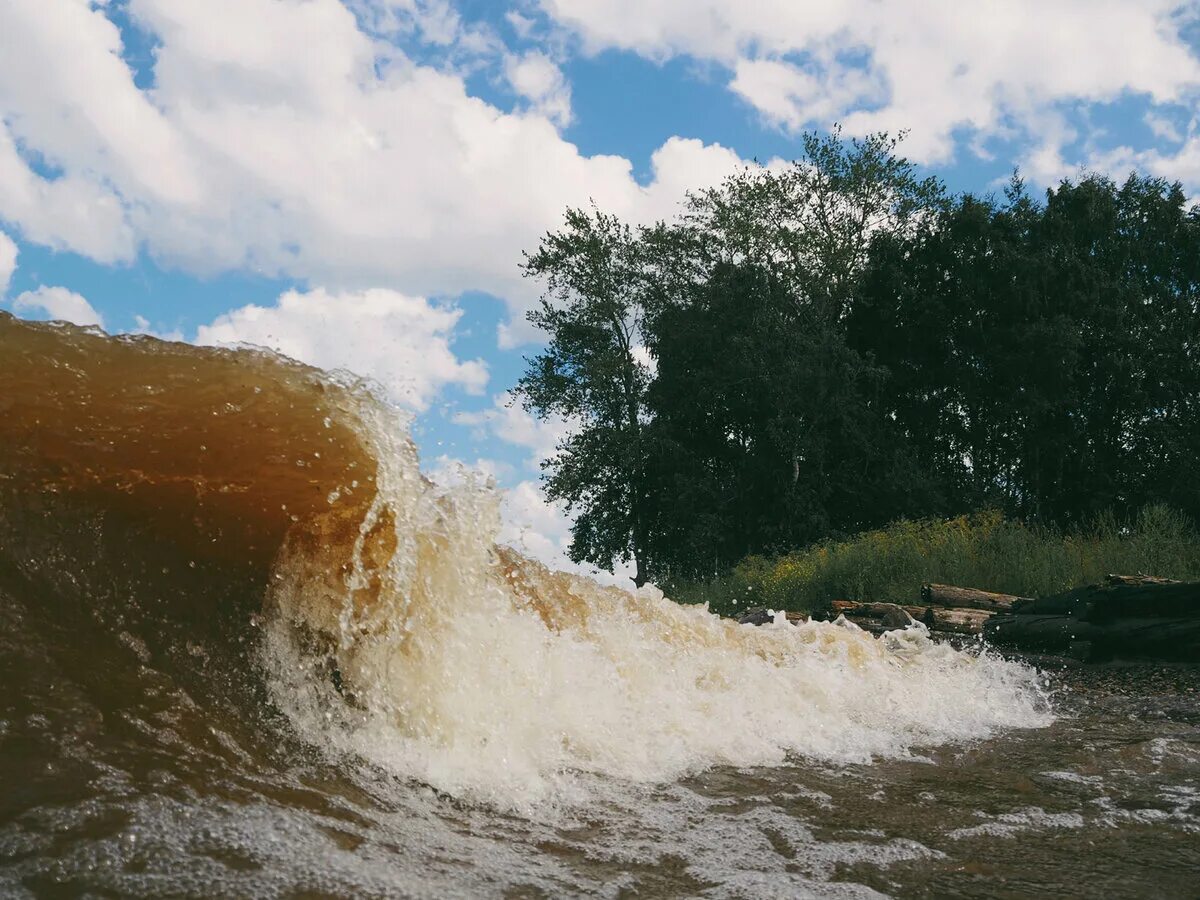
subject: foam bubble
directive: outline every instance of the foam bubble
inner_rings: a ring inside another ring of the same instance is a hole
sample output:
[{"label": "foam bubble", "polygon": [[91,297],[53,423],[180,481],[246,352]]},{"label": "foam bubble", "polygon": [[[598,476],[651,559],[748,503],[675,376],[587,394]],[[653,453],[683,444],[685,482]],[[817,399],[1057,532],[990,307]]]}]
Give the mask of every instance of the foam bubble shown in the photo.
[{"label": "foam bubble", "polygon": [[922,627],[875,637],[846,622],[789,625],[783,617],[756,629],[721,619],[703,608],[676,604],[650,586],[633,593],[553,571],[493,544],[500,525],[498,495],[471,481],[443,490],[422,479],[404,425],[380,406],[362,409],[363,437],[378,458],[376,495],[347,552],[302,535],[288,543],[277,567],[266,655],[276,698],[303,734],[319,745],[358,756],[451,793],[516,809],[580,800],[589,774],[635,782],[668,781],[710,766],[775,766],[794,756],[844,764],[909,754],[912,748],[987,737],[1000,729],[1043,726],[1051,719],[1033,670],[980,652],[960,652],[931,640]]}]

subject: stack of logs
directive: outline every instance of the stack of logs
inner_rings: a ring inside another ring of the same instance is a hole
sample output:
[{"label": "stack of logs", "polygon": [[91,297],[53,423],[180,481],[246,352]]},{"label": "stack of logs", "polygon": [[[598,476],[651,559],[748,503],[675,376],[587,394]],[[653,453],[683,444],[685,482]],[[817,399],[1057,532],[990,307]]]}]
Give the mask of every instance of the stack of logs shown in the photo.
[{"label": "stack of logs", "polygon": [[840,615],[874,633],[905,627],[913,620],[922,622],[932,631],[984,635],[989,642],[1028,652],[1071,656],[1083,660],[1104,660],[1121,657],[1133,657],[1200,662],[1200,583],[1185,583],[1149,576],[1108,575],[1102,583],[1036,599],[940,584],[923,585],[920,605],[832,601],[820,616],[834,620]]},{"label": "stack of logs", "polygon": [[982,632],[984,624],[994,613],[1009,613],[1026,598],[972,588],[938,584],[924,584],[921,589],[921,603],[917,605],[885,603],[861,603],[852,601],[834,600],[829,605],[829,614],[835,618],[839,615],[871,631],[880,631],[906,625],[910,619],[921,622],[934,631],[964,634],[978,634]]},{"label": "stack of logs", "polygon": [[991,617],[983,630],[988,642],[1035,653],[1063,654],[1083,660],[1104,660],[1122,657],[1200,662],[1200,583],[1184,583],[1157,577],[1110,575],[1101,583],[1013,605],[1010,613]]}]

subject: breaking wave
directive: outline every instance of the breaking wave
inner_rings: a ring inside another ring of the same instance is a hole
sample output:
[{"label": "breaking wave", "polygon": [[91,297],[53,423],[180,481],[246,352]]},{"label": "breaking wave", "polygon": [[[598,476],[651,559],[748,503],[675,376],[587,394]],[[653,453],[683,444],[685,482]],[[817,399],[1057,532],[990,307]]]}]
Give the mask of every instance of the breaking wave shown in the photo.
[{"label": "breaking wave", "polygon": [[[921,628],[874,637],[844,622],[739,626],[699,608],[676,605],[652,587],[630,592],[548,569],[495,542],[499,527],[498,495],[476,482],[441,488],[422,477],[406,418],[360,382],[313,369],[263,351],[212,349],[52,324],[29,324],[0,313],[0,597],[11,639],[2,649],[19,662],[30,715],[48,701],[34,676],[41,658],[108,682],[91,698],[102,717],[129,703],[128,691],[163,709],[178,746],[207,746],[228,731],[256,729],[263,753],[286,736],[329,758],[357,758],[467,800],[519,810],[584,799],[598,780],[667,781],[711,766],[777,766],[789,758],[855,763],[1051,721],[1035,672],[1015,663],[934,643]],[[169,682],[151,688],[117,664],[121,646]]]}]

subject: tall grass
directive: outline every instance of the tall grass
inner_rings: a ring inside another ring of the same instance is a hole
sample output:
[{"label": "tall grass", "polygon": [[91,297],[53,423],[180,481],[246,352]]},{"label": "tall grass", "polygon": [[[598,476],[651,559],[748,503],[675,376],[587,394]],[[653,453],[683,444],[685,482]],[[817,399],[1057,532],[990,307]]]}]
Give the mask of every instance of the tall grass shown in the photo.
[{"label": "tall grass", "polygon": [[713,611],[728,615],[753,606],[807,611],[833,599],[917,603],[922,583],[939,582],[1028,596],[1044,595],[1099,581],[1108,573],[1149,574],[1185,580],[1200,580],[1200,534],[1187,518],[1163,505],[1145,508],[1131,527],[1120,528],[1111,517],[1100,519],[1089,529],[1066,532],[1020,523],[992,510],[948,520],[901,521],[883,529],[862,533],[846,540],[825,542],[776,558],[748,557],[730,575],[707,582],[685,582],[667,586],[668,594],[685,603],[708,602]]}]

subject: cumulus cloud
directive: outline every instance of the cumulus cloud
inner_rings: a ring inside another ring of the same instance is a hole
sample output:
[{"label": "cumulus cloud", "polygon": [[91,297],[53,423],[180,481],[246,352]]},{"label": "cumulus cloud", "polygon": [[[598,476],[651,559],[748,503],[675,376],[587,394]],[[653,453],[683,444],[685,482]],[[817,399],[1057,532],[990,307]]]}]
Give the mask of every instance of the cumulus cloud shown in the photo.
[{"label": "cumulus cloud", "polygon": [[197,344],[244,343],[267,347],[293,358],[326,369],[343,369],[379,382],[394,400],[422,412],[445,386],[456,385],[471,393],[480,393],[486,386],[489,371],[481,360],[462,361],[454,354],[450,341],[462,310],[384,289],[337,293],[319,289],[308,292],[290,291],[282,295],[273,307],[245,306],[225,314],[197,330]]},{"label": "cumulus cloud", "polygon": [[641,185],[624,157],[582,155],[555,127],[569,114],[569,87],[546,57],[517,57],[509,74],[532,108],[511,114],[469,94],[460,72],[418,63],[380,36],[381,17],[414,22],[427,42],[440,34],[459,45],[475,40],[445,3],[358,0],[359,17],[337,0],[281,3],[270,0],[210,0],[204,3],[132,0],[123,9],[156,41],[152,88],[139,88],[123,57],[119,33],[101,4],[8,0],[0,8],[0,215],[30,241],[72,250],[103,262],[129,261],[143,248],[162,263],[196,273],[238,270],[294,278],[346,291],[381,286],[418,296],[444,296],[480,289],[506,298],[517,313],[531,300],[532,286],[520,279],[517,262],[568,205],[598,204],[635,221],[653,220],[672,211],[682,191],[730,173],[736,155],[721,147],[688,141],[665,144],[672,170],[655,167],[653,180]]},{"label": "cumulus cloud", "polygon": [[1200,62],[1181,36],[1182,10],[1192,6],[1179,0],[1054,0],[1017,0],[1002,4],[966,4],[952,0],[936,0],[915,4],[889,4],[866,0],[823,0],[811,3],[771,0],[752,4],[713,0],[540,0],[547,16],[579,36],[587,52],[619,47],[658,60],[683,55],[716,63],[734,74],[729,86],[770,120],[787,129],[826,125],[839,118],[850,133],[911,128],[914,132],[905,150],[920,161],[939,162],[952,156],[958,130],[985,136],[1006,136],[1016,130],[1032,135],[1040,115],[1068,103],[1112,101],[1134,93],[1157,105],[1186,102],[1200,84]]},{"label": "cumulus cloud", "polygon": [[571,94],[570,87],[558,66],[540,51],[532,50],[521,56],[510,55],[506,61],[505,73],[513,90],[520,96],[528,100],[533,110],[551,120],[560,127],[566,127],[571,122]]},{"label": "cumulus cloud", "polygon": [[538,419],[522,408],[519,403],[512,403],[506,394],[494,397],[492,407],[479,411],[457,413],[453,418],[454,423],[474,428],[477,438],[494,437],[502,441],[530,451],[529,466],[537,469],[541,461],[554,455],[557,446],[571,431],[571,424],[561,419]]},{"label": "cumulus cloud", "polygon": [[19,294],[13,301],[13,310],[23,316],[65,321],[81,326],[95,326],[104,327],[104,319],[83,296],[65,288],[56,286],[42,286],[36,289]]},{"label": "cumulus cloud", "polygon": [[768,121],[791,131],[797,131],[814,124],[832,122],[848,111],[877,106],[886,95],[886,87],[871,72],[856,68],[831,67],[812,71],[781,61],[769,59],[741,59],[736,63],[730,89],[757,108]]},{"label": "cumulus cloud", "polygon": [[14,241],[4,232],[0,232],[0,298],[6,293],[17,264],[18,248]]}]

